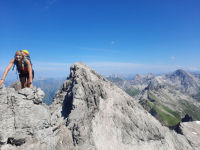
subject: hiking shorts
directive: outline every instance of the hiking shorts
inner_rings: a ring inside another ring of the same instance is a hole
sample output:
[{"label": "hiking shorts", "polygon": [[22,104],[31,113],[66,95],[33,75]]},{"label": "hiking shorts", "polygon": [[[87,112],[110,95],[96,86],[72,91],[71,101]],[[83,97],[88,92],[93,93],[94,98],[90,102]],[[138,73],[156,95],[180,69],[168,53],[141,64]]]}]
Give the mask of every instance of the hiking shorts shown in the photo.
[{"label": "hiking shorts", "polygon": [[[28,78],[29,80],[29,73],[20,73],[19,76],[19,78],[24,77]],[[32,76],[34,79],[34,70],[32,70]]]}]

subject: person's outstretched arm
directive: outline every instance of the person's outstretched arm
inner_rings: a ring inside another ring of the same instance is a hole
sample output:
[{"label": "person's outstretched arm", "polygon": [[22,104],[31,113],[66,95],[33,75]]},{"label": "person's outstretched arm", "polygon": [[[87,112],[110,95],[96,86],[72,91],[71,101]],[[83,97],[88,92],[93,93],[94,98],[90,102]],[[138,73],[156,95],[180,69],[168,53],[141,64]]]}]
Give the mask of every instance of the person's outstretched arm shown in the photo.
[{"label": "person's outstretched arm", "polygon": [[[27,82],[27,86],[29,87],[33,87],[32,82],[33,81],[32,68],[30,61],[27,59],[26,58],[27,67],[28,65],[29,78]],[[31,81],[31,85],[30,83]]]},{"label": "person's outstretched arm", "polygon": [[15,58],[13,58],[10,62],[3,75],[2,79],[0,80],[0,84],[4,83],[2,84],[4,84],[5,79],[9,71],[14,63]]}]

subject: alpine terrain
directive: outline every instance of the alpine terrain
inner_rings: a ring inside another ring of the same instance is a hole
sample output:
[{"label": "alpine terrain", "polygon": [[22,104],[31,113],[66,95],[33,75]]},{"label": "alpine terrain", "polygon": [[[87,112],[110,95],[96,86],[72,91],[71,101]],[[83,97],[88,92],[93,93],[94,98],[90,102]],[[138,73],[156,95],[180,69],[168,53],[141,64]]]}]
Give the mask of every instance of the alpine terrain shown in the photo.
[{"label": "alpine terrain", "polygon": [[121,89],[103,77],[83,63],[75,63],[70,67],[71,72],[67,79],[56,93],[54,97],[53,102],[49,107],[42,102],[45,93],[39,88],[34,87],[21,89],[17,92],[14,88],[6,87],[0,84],[0,146],[1,150],[76,150],[80,149],[85,150],[142,150],[146,149],[151,150],[196,150],[200,149],[200,122],[198,121],[180,123],[179,130],[182,131],[178,133],[164,126],[142,107],[136,100]]},{"label": "alpine terrain", "polygon": [[200,104],[198,101],[200,93],[200,79],[187,72],[180,69],[171,74],[165,74],[161,76],[155,76],[150,73],[145,76],[138,74],[135,76],[133,80],[124,80],[114,83],[126,91],[130,95],[134,97],[144,108],[163,124],[167,126],[173,126],[179,123],[183,117],[187,114],[193,117],[194,120],[200,120]]},{"label": "alpine terrain", "polygon": [[[45,95],[44,99],[43,97],[43,102],[48,105],[50,105],[52,103],[54,95],[55,95],[55,92],[57,92],[65,80],[65,78],[52,78],[40,77],[33,80],[33,85],[39,88],[44,91]],[[20,81],[16,81],[13,83],[14,82],[10,83],[12,82],[6,82],[5,85],[6,87],[10,86],[8,87],[14,88],[18,91],[20,88],[21,90],[21,85]]]}]

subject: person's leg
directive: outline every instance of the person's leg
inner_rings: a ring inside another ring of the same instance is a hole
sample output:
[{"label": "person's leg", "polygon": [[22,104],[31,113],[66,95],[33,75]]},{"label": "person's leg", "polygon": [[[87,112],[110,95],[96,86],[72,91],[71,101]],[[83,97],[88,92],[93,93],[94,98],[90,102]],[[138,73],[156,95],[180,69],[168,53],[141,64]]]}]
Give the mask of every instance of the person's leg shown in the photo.
[{"label": "person's leg", "polygon": [[31,86],[30,85],[29,82],[30,84],[30,79],[28,77],[27,79],[27,87]]},{"label": "person's leg", "polygon": [[26,86],[26,77],[20,77],[20,80],[22,88],[25,88]]},{"label": "person's leg", "polygon": [[[30,84],[29,74],[27,77],[27,87],[31,86],[30,85],[29,82]],[[32,71],[32,81],[34,77],[34,71]]]}]

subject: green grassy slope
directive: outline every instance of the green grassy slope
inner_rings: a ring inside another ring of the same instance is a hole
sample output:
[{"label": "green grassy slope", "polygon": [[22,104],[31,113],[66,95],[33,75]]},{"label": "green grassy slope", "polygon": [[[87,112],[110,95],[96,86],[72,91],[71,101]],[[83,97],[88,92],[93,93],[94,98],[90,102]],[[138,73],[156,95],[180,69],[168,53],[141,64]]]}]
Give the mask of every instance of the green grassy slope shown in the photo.
[{"label": "green grassy slope", "polygon": [[124,90],[124,91],[131,96],[134,96],[138,94],[139,92],[140,94],[140,90],[139,89],[129,88],[127,89]]},{"label": "green grassy slope", "polygon": [[179,101],[179,104],[183,106],[184,108],[184,113],[187,114],[188,114],[193,117],[194,120],[200,120],[200,108],[195,107],[195,106],[187,101]]},{"label": "green grassy slope", "polygon": [[163,124],[170,127],[171,126],[173,126],[180,122],[181,122],[181,118],[182,118],[187,114],[188,114],[193,117],[194,120],[200,120],[200,108],[197,107],[185,100],[179,100],[178,102],[179,108],[182,108],[181,112],[173,110],[166,106],[165,105],[165,104],[160,102],[162,101],[160,100],[151,92],[149,92],[149,99],[147,100],[141,100],[140,103],[143,107],[145,109],[149,112],[158,120]]},{"label": "green grassy slope", "polygon": [[[175,111],[172,110],[166,107],[165,106],[158,103],[157,102],[157,101],[152,102],[148,100],[142,100],[144,101],[140,101],[140,104],[149,112],[158,120],[163,124],[167,126],[173,126],[179,123],[181,120],[179,112]],[[153,111],[153,115],[152,113]]]}]

